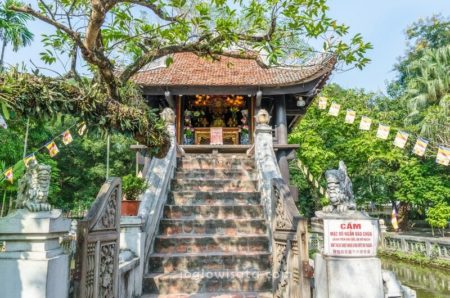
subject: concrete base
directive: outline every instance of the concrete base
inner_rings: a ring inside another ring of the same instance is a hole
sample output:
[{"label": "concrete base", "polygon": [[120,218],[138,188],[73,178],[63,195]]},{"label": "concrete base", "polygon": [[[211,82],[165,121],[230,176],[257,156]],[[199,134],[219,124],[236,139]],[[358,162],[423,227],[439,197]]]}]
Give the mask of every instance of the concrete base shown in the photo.
[{"label": "concrete base", "polygon": [[63,252],[59,244],[59,237],[68,232],[70,228],[70,220],[62,218],[60,210],[54,210],[50,212],[42,212],[34,213],[21,209],[0,220],[0,241],[5,244],[4,251],[0,253],[0,282],[1,296],[12,298],[37,297],[68,297],[69,259]]},{"label": "concrete base", "polygon": [[362,298],[384,298],[384,291],[382,278],[381,261],[377,258],[373,257],[367,258],[354,258],[328,257],[321,254],[316,254],[315,261],[315,298]]}]

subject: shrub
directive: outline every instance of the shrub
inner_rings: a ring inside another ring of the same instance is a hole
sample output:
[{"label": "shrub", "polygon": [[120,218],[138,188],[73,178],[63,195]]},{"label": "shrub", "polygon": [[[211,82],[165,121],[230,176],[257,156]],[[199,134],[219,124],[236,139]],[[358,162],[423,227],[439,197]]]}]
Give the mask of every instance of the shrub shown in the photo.
[{"label": "shrub", "polygon": [[146,181],[143,178],[137,177],[131,174],[122,177],[122,190],[125,196],[125,199],[130,200],[135,200],[138,198],[139,194],[143,192],[146,189],[147,185]]}]

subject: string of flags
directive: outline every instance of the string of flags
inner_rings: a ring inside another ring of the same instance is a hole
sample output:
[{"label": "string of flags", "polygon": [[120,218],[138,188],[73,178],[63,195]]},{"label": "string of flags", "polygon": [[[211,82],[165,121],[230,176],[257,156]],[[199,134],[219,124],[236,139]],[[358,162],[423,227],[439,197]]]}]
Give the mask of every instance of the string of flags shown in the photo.
[{"label": "string of flags", "polygon": [[[436,163],[446,166],[449,166],[450,162],[450,148],[443,145],[438,145],[438,151],[436,157]],[[424,156],[430,142],[422,137],[417,137],[417,138],[412,151],[415,155],[422,157]],[[408,139],[411,139],[411,134],[400,129],[396,134],[393,144],[395,146],[402,149],[406,146]],[[390,126],[382,123],[379,123],[377,128],[376,137],[383,140],[387,140],[390,133]],[[369,131],[372,126],[373,120],[366,116],[362,116],[359,126],[359,129],[365,131]],[[328,115],[336,117],[339,115],[341,108],[340,104],[333,102],[329,105]],[[356,111],[347,108],[344,122],[347,124],[353,124],[356,119]],[[318,106],[320,110],[326,110],[328,106],[328,99],[325,97],[319,97]]]},{"label": "string of flags", "polygon": [[[69,145],[73,141],[73,137],[71,131],[72,128],[78,125],[78,135],[83,136],[87,128],[86,124],[83,121],[82,123],[73,125],[68,128],[61,133],[57,135],[40,147],[35,151],[27,155],[22,160],[27,168],[31,162],[36,160],[36,154],[43,149],[46,148],[50,157],[55,157],[60,151],[58,147],[56,142],[58,138],[61,138],[62,143],[65,145]],[[11,183],[14,183],[14,167],[12,166],[7,168],[3,175],[5,180]],[[3,118],[0,114],[0,124],[3,128],[7,129],[6,122],[4,127],[1,122],[5,120]]]}]

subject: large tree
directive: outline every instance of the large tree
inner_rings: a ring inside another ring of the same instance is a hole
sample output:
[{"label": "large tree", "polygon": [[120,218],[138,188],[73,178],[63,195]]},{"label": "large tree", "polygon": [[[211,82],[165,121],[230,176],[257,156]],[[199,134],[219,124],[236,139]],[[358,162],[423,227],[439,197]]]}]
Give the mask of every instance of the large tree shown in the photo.
[{"label": "large tree", "polygon": [[[375,205],[380,206],[398,202],[399,216],[399,224],[402,229],[408,229],[408,219],[412,216],[417,216],[423,218],[428,210],[438,207],[444,211],[450,204],[450,177],[449,172],[445,167],[435,164],[436,148],[428,148],[431,158],[419,158],[411,153],[415,138],[411,137],[405,149],[399,149],[392,145],[396,131],[404,129],[403,120],[409,113],[402,101],[393,99],[377,94],[367,92],[363,90],[343,89],[335,84],[326,86],[322,93],[332,101],[341,105],[341,111],[338,117],[329,116],[327,111],[320,111],[316,103],[310,107],[302,120],[289,136],[290,142],[301,145],[298,156],[308,167],[314,177],[319,178],[323,187],[327,187],[323,175],[327,169],[336,168],[340,159],[345,161],[353,184],[355,196],[359,206]],[[377,122],[391,125],[391,131],[388,140],[382,140],[376,137]],[[368,116],[374,120],[371,131],[363,131],[358,128],[361,115]],[[300,179],[296,174],[294,180],[303,191],[300,195],[300,202],[308,200],[314,197],[305,190],[304,180]],[[358,117],[354,124],[346,124],[344,120],[346,108],[356,111]],[[311,215],[311,210],[304,210]],[[314,207],[309,201],[309,207]]]},{"label": "large tree", "polygon": [[[171,62],[170,54],[187,51],[214,59],[221,55],[237,56],[254,60],[255,55],[245,55],[249,50],[265,54],[271,64],[282,64],[292,61],[304,61],[317,51],[333,53],[344,64],[361,68],[370,61],[364,55],[371,45],[363,41],[359,33],[347,41],[342,40],[348,32],[348,27],[327,16],[328,8],[325,0],[273,0],[263,1],[217,0],[213,1],[183,0],[58,0],[54,1],[38,0],[37,7],[14,5],[11,9],[34,17],[55,27],[55,33],[45,36],[43,41],[48,48],[41,56],[46,62],[53,63],[58,55],[69,55],[72,59],[69,74],[79,80],[77,72],[77,58],[79,53],[94,75],[92,80],[105,90],[101,104],[105,106],[118,106],[127,104],[128,94],[123,91],[132,76],[148,63],[161,57],[167,56],[167,63]],[[161,138],[159,143],[152,142],[148,132],[140,131],[146,144],[162,147],[167,143],[167,138]],[[323,39],[323,49],[313,49],[307,45],[310,39]],[[161,136],[166,136],[163,132],[159,131]],[[154,133],[154,129],[148,129]]]},{"label": "large tree", "polygon": [[27,22],[33,18],[29,15],[11,10],[10,7],[19,3],[14,0],[7,0],[2,4],[0,6],[0,38],[1,42],[0,57],[0,72],[3,68],[5,51],[8,44],[11,44],[13,51],[17,51],[21,47],[29,45],[33,39],[33,35],[27,26]]}]

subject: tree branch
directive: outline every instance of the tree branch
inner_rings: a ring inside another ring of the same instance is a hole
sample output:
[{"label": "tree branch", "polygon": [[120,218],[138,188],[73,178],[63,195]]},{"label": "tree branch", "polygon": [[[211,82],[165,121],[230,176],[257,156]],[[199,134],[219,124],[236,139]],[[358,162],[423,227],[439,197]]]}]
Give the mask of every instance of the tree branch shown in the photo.
[{"label": "tree branch", "polygon": [[29,6],[25,6],[19,7],[15,6],[11,6],[10,8],[15,11],[24,13],[35,17],[40,20],[57,28],[69,35],[80,47],[80,48],[84,48],[81,38],[79,33],[60,23],[36,11]]},{"label": "tree branch", "polygon": [[134,4],[148,8],[155,13],[155,15],[159,17],[160,19],[171,22],[176,21],[180,18],[180,16],[176,16],[174,17],[170,16],[163,10],[154,4],[149,1],[143,0],[120,0],[117,2],[126,3],[130,3]]},{"label": "tree branch", "polygon": [[147,64],[154,60],[164,56],[176,53],[190,51],[195,51],[195,45],[188,45],[184,46],[180,45],[175,45],[173,46],[168,46],[160,49],[152,50],[144,54],[138,58],[124,69],[124,71],[120,73],[119,81],[123,84],[127,82],[131,77]]}]

